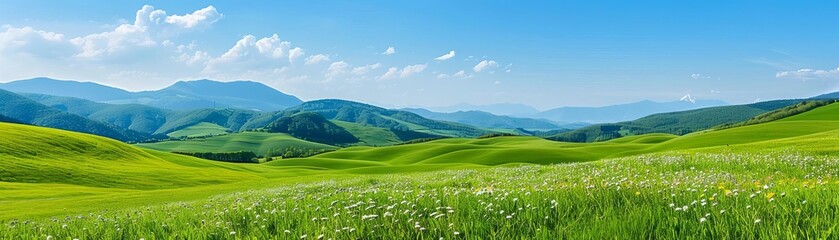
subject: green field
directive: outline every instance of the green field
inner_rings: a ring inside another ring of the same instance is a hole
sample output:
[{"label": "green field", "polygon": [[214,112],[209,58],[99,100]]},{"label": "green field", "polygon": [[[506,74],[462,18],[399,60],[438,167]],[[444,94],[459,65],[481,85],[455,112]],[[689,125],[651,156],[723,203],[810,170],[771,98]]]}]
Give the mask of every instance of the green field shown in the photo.
[{"label": "green field", "polygon": [[383,147],[351,147],[309,158],[278,160],[263,164],[239,164],[215,162],[151,150],[224,152],[220,149],[240,149],[271,150],[262,146],[288,140],[296,144],[312,144],[280,134],[245,132],[203,139],[145,144],[140,148],[100,137],[37,127],[0,123],[0,192],[1,238],[143,238],[147,239],[190,238],[208,239],[251,238],[377,239],[398,236],[405,238],[520,238],[524,236],[547,239],[616,237],[685,239],[836,238],[839,184],[839,145],[839,104],[832,104],[781,120],[742,127],[693,133],[683,136],[652,134],[626,137],[599,143],[561,143],[533,137],[499,137],[483,139],[452,138],[414,144]]},{"label": "green field", "polygon": [[138,144],[139,147],[168,152],[228,152],[249,151],[261,156],[271,151],[279,151],[287,147],[295,147],[305,149],[337,149],[337,147],[329,145],[307,141],[295,138],[287,134],[281,133],[255,132],[240,132],[226,135],[195,139]]},{"label": "green field", "polygon": [[172,132],[167,134],[167,136],[174,138],[188,137],[186,138],[195,137],[209,136],[222,135],[227,134],[229,130],[222,126],[212,123],[203,122],[196,124],[180,130]]}]

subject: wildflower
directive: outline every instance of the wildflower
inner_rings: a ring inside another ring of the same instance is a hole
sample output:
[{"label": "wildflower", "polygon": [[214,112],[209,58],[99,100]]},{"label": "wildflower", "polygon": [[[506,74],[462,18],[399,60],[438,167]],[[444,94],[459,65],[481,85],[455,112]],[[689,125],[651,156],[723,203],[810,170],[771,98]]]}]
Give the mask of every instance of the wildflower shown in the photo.
[{"label": "wildflower", "polygon": [[452,234],[456,235],[460,235],[460,232],[456,231]]},{"label": "wildflower", "polygon": [[231,235],[236,235],[236,232],[234,231],[232,231],[228,234]]},{"label": "wildflower", "polygon": [[755,219],[754,223],[756,224],[761,222],[761,219]]},{"label": "wildflower", "polygon": [[704,217],[703,217],[699,219],[699,222],[702,223],[708,220]]}]

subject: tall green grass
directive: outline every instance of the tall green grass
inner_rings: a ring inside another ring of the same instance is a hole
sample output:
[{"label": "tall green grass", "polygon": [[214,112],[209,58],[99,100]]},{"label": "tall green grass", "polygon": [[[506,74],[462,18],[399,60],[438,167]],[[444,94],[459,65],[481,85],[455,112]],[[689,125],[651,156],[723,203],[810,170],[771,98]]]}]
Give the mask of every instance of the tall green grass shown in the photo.
[{"label": "tall green grass", "polygon": [[218,195],[200,200],[112,211],[95,211],[46,219],[4,221],[1,226],[0,238],[38,238],[69,239],[73,238],[190,239],[392,239],[439,239],[587,239],[626,238],[689,239],[834,238],[839,204],[838,159],[806,156],[793,151],[777,151],[770,153],[730,153],[722,150],[714,153],[673,153],[648,155],[584,163],[475,170],[458,170],[423,173],[337,177],[332,180],[281,186],[268,189]]}]

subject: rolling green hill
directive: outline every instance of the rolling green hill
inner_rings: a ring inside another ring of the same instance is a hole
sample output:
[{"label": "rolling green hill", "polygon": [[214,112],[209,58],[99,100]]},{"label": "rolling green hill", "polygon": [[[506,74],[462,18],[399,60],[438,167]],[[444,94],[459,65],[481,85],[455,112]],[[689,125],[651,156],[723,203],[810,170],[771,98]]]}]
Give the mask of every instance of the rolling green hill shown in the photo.
[{"label": "rolling green hill", "polygon": [[745,121],[761,114],[802,102],[804,100],[776,100],[751,104],[714,107],[678,112],[656,114],[641,118],[633,121],[595,125],[557,134],[547,139],[570,142],[586,142],[603,141],[626,136],[650,133],[665,133],[681,135],[726,124],[733,124]]},{"label": "rolling green hill", "polygon": [[[150,134],[167,134],[202,123],[209,123],[219,125],[231,131],[238,131],[248,129],[257,129],[266,126],[269,122],[264,120],[270,118],[274,113],[266,113],[249,110],[233,109],[203,109],[179,111],[174,111],[138,104],[110,104],[69,97],[63,97],[28,93],[22,95],[33,100],[48,106],[95,120],[115,125],[127,129]],[[266,114],[269,118],[258,118]]]},{"label": "rolling green hill", "polygon": [[756,116],[744,122],[732,124],[726,124],[716,127],[719,128],[728,128],[759,124],[778,120],[809,111],[816,108],[828,105],[835,102],[835,100],[805,100],[807,101],[800,102],[794,105],[789,106],[769,112]]},{"label": "rolling green hill", "polygon": [[498,137],[482,139],[450,138],[421,143],[384,147],[351,147],[307,158],[295,159],[280,159],[264,164],[236,164],[210,161],[151,150],[156,149],[171,151],[176,148],[196,152],[237,150],[248,147],[255,152],[269,152],[275,147],[297,144],[314,147],[327,147],[331,146],[303,141],[284,134],[260,132],[244,132],[202,139],[141,144],[141,148],[96,136],[34,126],[0,123],[0,188],[5,192],[0,198],[0,218],[18,217],[24,215],[14,209],[38,216],[87,211],[107,206],[115,208],[131,207],[154,203],[202,198],[224,191],[239,191],[286,182],[316,181],[349,174],[405,173],[446,169],[474,169],[489,166],[515,166],[523,164],[543,164],[577,162],[656,152],[685,151],[723,151],[766,149],[796,149],[828,154],[839,154],[839,148],[834,144],[839,132],[839,104],[831,104],[776,121],[734,128],[697,132],[681,136],[666,134],[650,134],[625,137],[604,142],[588,143],[557,142],[533,137]]},{"label": "rolling green hill", "polygon": [[428,119],[407,111],[393,110],[386,109],[366,104],[343,100],[328,99],[307,102],[292,108],[286,110],[287,113],[303,112],[313,112],[318,113],[330,120],[336,120],[381,128],[416,131],[437,135],[453,137],[476,137],[489,133],[489,131],[463,124],[433,120]]},{"label": "rolling green hill", "polygon": [[138,144],[139,147],[167,152],[231,152],[246,151],[253,152],[260,156],[264,156],[272,152],[280,152],[289,147],[293,147],[301,149],[324,150],[330,150],[337,149],[337,147],[329,145],[302,140],[283,133],[273,133],[248,131],[243,132],[211,137],[185,140],[174,140],[151,143]]},{"label": "rolling green hill", "polygon": [[88,133],[107,137],[123,141],[142,141],[151,138],[152,136],[131,130],[121,128],[113,125],[88,119],[78,115],[65,112],[39,103],[17,94],[0,89],[0,114],[23,123],[35,125]]},{"label": "rolling green hill", "polygon": [[265,127],[265,131],[285,133],[304,140],[334,145],[357,143],[359,139],[354,136],[341,127],[327,120],[319,114],[311,112],[302,112],[288,116],[283,117]]},{"label": "rolling green hill", "polygon": [[214,166],[211,162],[170,154],[151,153],[117,141],[101,137],[60,130],[17,124],[0,123],[0,130],[3,136],[0,141],[0,181],[18,183],[36,183],[67,184],[91,187],[129,189],[161,189],[233,182],[241,178],[255,178],[249,174],[226,170],[220,167],[207,171],[205,167]]},{"label": "rolling green hill", "polygon": [[150,134],[154,133],[167,122],[167,117],[171,111],[139,104],[106,104],[78,98],[54,96],[48,95],[27,93],[21,95],[45,105],[64,111],[82,116],[90,119],[115,125],[122,128]]},{"label": "rolling green hill", "polygon": [[202,122],[215,124],[226,128],[232,131],[240,131],[244,124],[254,117],[262,114],[262,113],[250,110],[232,109],[200,109],[191,111],[173,112],[167,116],[167,122],[158,129],[155,133],[160,134],[168,133],[186,128]]}]

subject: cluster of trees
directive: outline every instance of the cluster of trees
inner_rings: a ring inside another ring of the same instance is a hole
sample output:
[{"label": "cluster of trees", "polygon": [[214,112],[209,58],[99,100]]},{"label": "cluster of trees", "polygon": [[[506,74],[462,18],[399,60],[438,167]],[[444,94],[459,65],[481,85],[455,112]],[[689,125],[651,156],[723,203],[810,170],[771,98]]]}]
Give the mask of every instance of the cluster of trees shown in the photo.
[{"label": "cluster of trees", "polygon": [[497,137],[508,136],[519,136],[519,135],[508,133],[491,133],[489,134],[485,134],[478,137],[476,138],[479,139],[484,139]]},{"label": "cluster of trees", "polygon": [[287,117],[283,117],[268,125],[265,129],[271,132],[278,132],[287,133],[295,137],[309,141],[335,145],[342,144],[355,143],[359,141],[356,137],[341,127],[327,120],[318,113],[308,112],[303,112]]},{"label": "cluster of trees", "polygon": [[222,153],[202,152],[197,153],[179,152],[173,152],[179,154],[192,156],[200,158],[219,161],[241,163],[259,163],[258,157],[255,153],[248,151],[241,151],[237,152]]},{"label": "cluster of trees", "polygon": [[335,151],[332,149],[317,149],[305,148],[294,146],[288,146],[281,149],[275,149],[269,150],[265,157],[267,161],[271,161],[274,157],[280,157],[284,159],[289,158],[303,158],[312,156],[332,151]]}]

